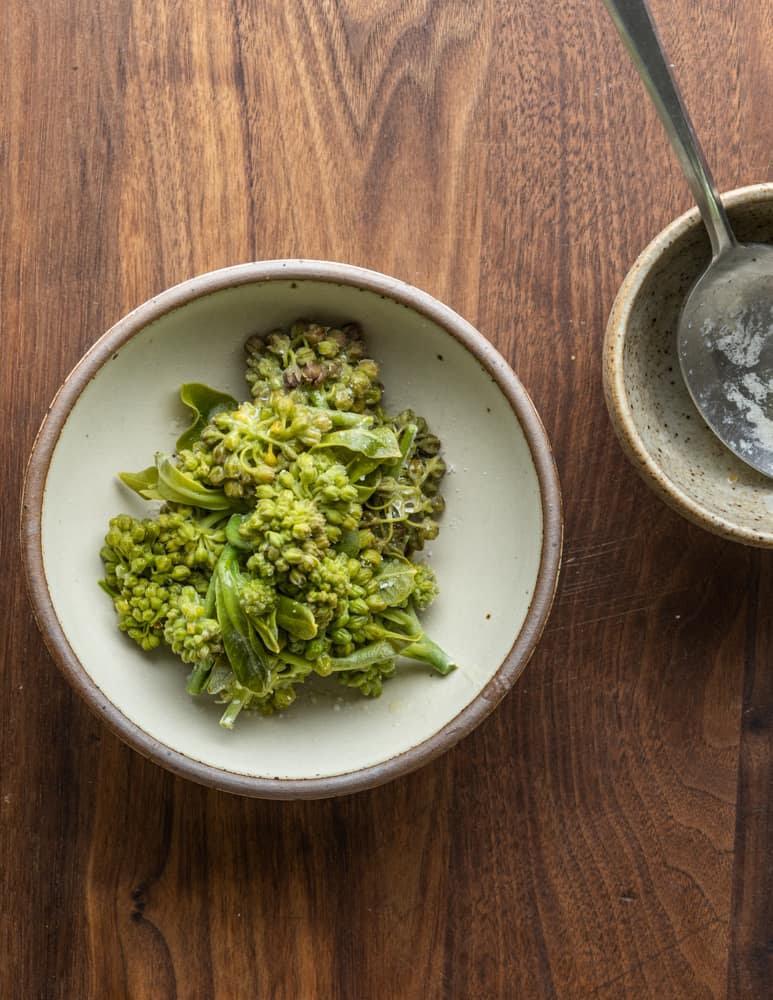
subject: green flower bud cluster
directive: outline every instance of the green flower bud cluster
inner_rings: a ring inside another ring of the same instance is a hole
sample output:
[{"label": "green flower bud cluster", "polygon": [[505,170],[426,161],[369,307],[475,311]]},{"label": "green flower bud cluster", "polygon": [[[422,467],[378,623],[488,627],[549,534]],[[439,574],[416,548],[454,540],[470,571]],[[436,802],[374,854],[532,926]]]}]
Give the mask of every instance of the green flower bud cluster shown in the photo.
[{"label": "green flower bud cluster", "polygon": [[141,576],[133,584],[124,586],[114,599],[114,604],[118,617],[118,627],[123,631],[143,649],[147,651],[155,648],[160,644],[162,631],[175,591],[174,586],[167,586]]},{"label": "green flower bud cluster", "polygon": [[393,676],[396,669],[396,662],[392,659],[377,662],[361,670],[354,670],[338,675],[339,682],[346,687],[358,689],[363,696],[373,698],[380,697],[384,680]]},{"label": "green flower bud cluster", "polygon": [[425,563],[415,563],[416,569],[414,580],[414,587],[411,597],[418,611],[426,610],[434,601],[438,595],[439,589],[434,571]]},{"label": "green flower bud cluster", "polygon": [[246,580],[240,594],[240,600],[246,614],[252,618],[261,618],[270,614],[275,608],[277,600],[277,593],[273,586],[264,579],[256,577],[251,577]]},{"label": "green flower bud cluster", "polygon": [[273,482],[278,472],[307,450],[314,447],[332,427],[330,417],[325,413],[303,405],[286,396],[274,394],[262,407],[247,401],[234,411],[217,413],[203,429],[200,438],[189,448],[182,449],[178,454],[178,466],[187,474],[205,486],[219,489],[235,500],[253,497],[258,486]]},{"label": "green flower bud cluster", "polygon": [[358,528],[362,515],[362,506],[358,501],[359,493],[349,476],[346,467],[325,451],[301,453],[289,469],[279,474],[278,480],[280,484],[290,486],[300,495],[311,501],[325,520],[328,542],[332,545],[338,544],[345,533],[354,531]]},{"label": "green flower bud cluster", "polygon": [[105,567],[105,581],[109,588],[120,589],[131,585],[141,576],[163,581],[180,583],[188,580],[197,572],[211,571],[225,543],[223,515],[197,511],[190,508],[167,505],[155,519],[136,519],[128,515],[120,515],[111,519],[101,554]]},{"label": "green flower bud cluster", "polygon": [[218,702],[229,706],[225,713],[222,723],[226,728],[232,728],[237,714],[244,709],[255,711],[264,716],[270,716],[288,709],[296,699],[295,686],[301,683],[313,671],[310,663],[303,668],[297,666],[286,668],[276,673],[272,690],[267,695],[259,695],[239,683],[232,672],[224,668],[215,668],[208,686],[209,693],[214,695]]},{"label": "green flower bud cluster", "polygon": [[187,586],[180,589],[171,599],[165,622],[163,635],[165,641],[185,663],[194,664],[216,659],[223,651],[220,625],[217,620],[207,615],[204,601],[199,593],[192,587]]},{"label": "green flower bud cluster", "polygon": [[159,646],[169,611],[184,585],[206,592],[212,570],[225,544],[223,516],[168,504],[155,519],[137,519],[125,514],[112,518],[100,554],[105,567],[104,588],[112,597],[118,616],[118,626],[145,650]]},{"label": "green flower bud cluster", "polygon": [[375,539],[373,543],[380,551],[400,553],[409,556],[423,549],[426,542],[436,539],[439,531],[438,519],[445,509],[445,502],[439,491],[448,468],[440,453],[440,441],[430,430],[426,420],[410,410],[404,410],[390,421],[399,439],[409,442],[397,475],[383,477],[364,512],[362,523],[373,532]]},{"label": "green flower bud cluster", "polygon": [[243,403],[236,411],[217,413],[203,429],[200,438],[193,445],[178,452],[178,466],[194,479],[206,486],[222,489],[227,496],[237,498],[249,493],[255,484],[271,482],[275,474],[276,461],[267,460],[267,443],[263,439],[272,420],[251,403]]},{"label": "green flower bud cluster", "polygon": [[425,418],[416,414],[412,409],[405,409],[393,417],[391,421],[398,433],[410,425],[415,425],[414,445],[417,452],[423,455],[430,456],[439,454],[441,447],[440,439],[432,433]]},{"label": "green flower bud cluster", "polygon": [[278,330],[266,336],[253,336],[246,343],[246,377],[255,401],[266,402],[278,390],[318,407],[326,407],[334,410],[361,413],[378,405],[382,394],[377,363],[368,357],[359,327],[352,323],[338,328],[303,321],[293,324],[288,335]]},{"label": "green flower bud cluster", "polygon": [[239,528],[239,534],[245,548],[251,550],[246,569],[264,580],[277,577],[287,581],[297,588],[304,587],[308,573],[316,568],[329,544],[324,517],[312,500],[296,496],[291,489],[284,488],[261,487],[258,492],[258,498],[252,513],[243,519]]},{"label": "green flower bud cluster", "polygon": [[156,520],[159,530],[155,543],[155,548],[163,551],[163,555],[169,558],[175,567],[185,566],[192,571],[211,572],[226,542],[223,512],[208,512],[174,504],[167,504]]},{"label": "green flower bud cluster", "polygon": [[[344,504],[356,504],[359,495],[357,489],[351,481],[345,466],[324,452],[308,452],[299,455],[291,471],[304,495],[312,498],[322,505]],[[352,506],[352,511],[357,519],[359,514],[358,506]]]},{"label": "green flower bud cluster", "polygon": [[[398,435],[407,427],[412,426],[416,429],[412,447],[406,458],[403,476],[420,489],[424,497],[436,498],[447,469],[446,464],[440,455],[441,443],[438,437],[432,433],[425,418],[417,415],[411,410],[405,410],[393,418],[392,422]],[[432,513],[441,513],[443,508],[441,497]]]},{"label": "green flower bud cluster", "polygon": [[345,625],[348,618],[348,598],[357,596],[358,586],[355,581],[362,568],[359,560],[351,558],[344,553],[332,553],[325,556],[309,575],[305,599],[310,607],[319,626],[326,627],[333,622],[333,627]]},{"label": "green flower bud cluster", "polygon": [[430,509],[434,512],[441,512],[444,508],[442,497],[438,497],[441,481],[446,473],[446,464],[440,456],[425,456],[418,453],[407,463],[406,470],[407,478],[419,488],[424,496],[438,502],[434,505],[430,505]]}]

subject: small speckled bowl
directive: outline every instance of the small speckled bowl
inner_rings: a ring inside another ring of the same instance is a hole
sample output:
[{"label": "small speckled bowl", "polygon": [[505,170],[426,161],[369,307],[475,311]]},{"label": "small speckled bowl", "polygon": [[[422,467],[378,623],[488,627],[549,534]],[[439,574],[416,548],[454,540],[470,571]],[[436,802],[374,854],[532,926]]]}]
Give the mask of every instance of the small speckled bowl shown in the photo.
[{"label": "small speckled bowl", "polygon": [[[560,493],[550,445],[536,411],[516,376],[483,335],[431,296],[383,274],[341,264],[305,260],[251,263],[197,276],[145,303],[109,330],[82,359],[60,389],[41,428],[27,469],[21,533],[32,605],[50,651],[68,679],[93,710],[133,748],[180,775],[228,791],[269,798],[316,798],[360,790],[413,770],[449,748],[487,716],[523,671],[544,627],[554,595],[560,560],[562,527]],[[99,554],[109,517],[121,511],[147,517],[149,508],[115,478],[117,470],[144,468],[156,450],[170,452],[187,419],[176,395],[182,382],[204,381],[246,399],[242,345],[249,334],[282,327],[302,316],[332,323],[359,321],[374,357],[381,363],[385,406],[396,412],[411,404],[421,411],[441,438],[449,470],[444,491],[447,502],[439,537],[423,550],[437,572],[441,594],[424,619],[428,632],[456,659],[460,669],[442,678],[423,665],[403,663],[378,700],[365,699],[328,678],[302,685],[296,705],[271,719],[245,713],[231,733],[217,726],[223,706],[185,694],[185,667],[162,648],[147,656],[117,629],[113,607],[96,585],[103,571]]]},{"label": "small speckled bowl", "polygon": [[[693,522],[728,539],[760,547],[773,547],[773,482],[745,465],[718,441],[698,413],[683,382],[677,357],[676,332],[680,308],[693,283],[710,260],[710,244],[696,207],[671,223],[643,251],[626,277],[616,297],[606,329],[603,363],[604,392],[610,416],[623,448],[642,476],[663,500]],[[741,242],[773,243],[773,184],[757,184],[722,195],[732,226]]]}]

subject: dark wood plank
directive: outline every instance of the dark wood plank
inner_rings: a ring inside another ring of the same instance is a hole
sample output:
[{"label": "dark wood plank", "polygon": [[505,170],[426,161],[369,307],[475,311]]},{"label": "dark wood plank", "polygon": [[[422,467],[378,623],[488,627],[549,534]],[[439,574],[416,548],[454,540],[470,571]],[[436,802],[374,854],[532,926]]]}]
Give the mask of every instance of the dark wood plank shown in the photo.
[{"label": "dark wood plank", "polygon": [[[457,748],[413,776],[347,799],[315,803],[246,802],[175,779],[121,745],[72,696],[44,651],[17,575],[0,577],[5,703],[0,722],[0,996],[201,998],[565,998],[763,997],[771,992],[771,713],[769,617],[773,588],[770,559],[692,529],[655,499],[627,465],[610,431],[600,387],[599,354],[606,314],[627,267],[657,229],[690,205],[690,196],[600,3],[406,1],[166,3],[7,0],[0,17],[0,174],[5,194],[0,220],[0,305],[5,363],[0,370],[0,419],[8,434],[0,540],[7,565],[18,566],[18,499],[24,462],[48,402],[67,371],[105,328],[151,294],[196,272],[248,259],[296,255],[344,260],[391,272],[428,289],[475,322],[511,361],[536,401],[554,443],[565,494],[567,545],[556,611],[528,672],[495,714]],[[722,187],[769,178],[772,14],[758,3],[652,3]]]},{"label": "dark wood plank", "polygon": [[773,982],[773,752],[773,672],[771,668],[770,599],[773,564],[769,558],[763,557],[755,562],[754,573],[761,597],[750,618],[742,720],[740,765],[736,827],[736,869],[730,961],[728,972],[728,995],[733,998],[764,996]]}]

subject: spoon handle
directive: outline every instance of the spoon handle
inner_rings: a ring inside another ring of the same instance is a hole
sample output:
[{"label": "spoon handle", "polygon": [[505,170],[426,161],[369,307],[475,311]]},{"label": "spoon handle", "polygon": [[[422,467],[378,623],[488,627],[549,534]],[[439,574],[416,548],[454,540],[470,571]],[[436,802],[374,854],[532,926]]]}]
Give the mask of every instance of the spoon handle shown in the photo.
[{"label": "spoon handle", "polygon": [[604,0],[610,15],[629,52],[643,82],[651,97],[687,180],[710,238],[714,257],[737,243],[720,200],[711,174],[675,80],[671,72],[646,0]]}]

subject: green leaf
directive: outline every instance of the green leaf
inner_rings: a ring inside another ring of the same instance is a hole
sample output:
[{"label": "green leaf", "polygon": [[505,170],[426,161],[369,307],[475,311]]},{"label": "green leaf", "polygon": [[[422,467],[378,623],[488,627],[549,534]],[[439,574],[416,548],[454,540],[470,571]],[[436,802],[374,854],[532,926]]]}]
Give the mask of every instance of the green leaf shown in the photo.
[{"label": "green leaf", "polygon": [[221,491],[215,490],[205,487],[176,467],[167,456],[157,454],[156,459],[158,474],[158,491],[164,500],[187,504],[210,510],[224,510],[233,506],[233,502]]},{"label": "green leaf", "polygon": [[222,491],[214,490],[204,486],[175,466],[169,457],[160,454],[156,456],[158,475],[158,490],[164,499],[175,502],[184,503],[210,510],[228,509],[232,504]]},{"label": "green leaf", "polygon": [[163,500],[214,511],[231,509],[235,503],[222,492],[205,487],[175,466],[168,456],[158,453],[156,457],[156,465],[137,473],[119,473],[120,480],[146,500]]},{"label": "green leaf", "polygon": [[358,648],[348,656],[331,658],[332,671],[362,670],[376,663],[392,659],[397,655],[398,649],[390,642],[384,640]]},{"label": "green leaf", "polygon": [[155,465],[139,472],[135,473],[122,472],[118,474],[122,482],[145,499],[154,500],[161,500],[163,498],[158,491],[158,471]]},{"label": "green leaf", "polygon": [[240,535],[239,528],[246,519],[248,515],[241,515],[237,513],[231,516],[226,526],[226,537],[229,544],[236,548],[243,550],[252,551],[253,546]]},{"label": "green leaf", "polygon": [[399,443],[401,454],[400,460],[396,462],[385,471],[387,475],[391,476],[396,480],[399,478],[409,454],[413,448],[418,431],[418,426],[414,423],[409,423],[403,429],[400,434]]},{"label": "green leaf", "polygon": [[357,484],[383,465],[382,460],[363,457],[356,455],[346,466],[347,473],[352,483]]},{"label": "green leaf", "polygon": [[204,613],[206,617],[211,618],[215,617],[216,613],[216,574],[213,573],[209,581],[205,597],[204,606]]},{"label": "green leaf", "polygon": [[390,559],[384,560],[376,577],[377,587],[376,593],[386,602],[387,606],[392,607],[402,604],[408,599],[413,591],[416,571],[415,566],[407,560]]},{"label": "green leaf", "polygon": [[238,682],[251,691],[260,695],[268,694],[271,684],[271,663],[239,601],[239,572],[234,550],[226,544],[215,567],[216,580],[215,587],[215,599],[217,618],[221,628],[224,649]]},{"label": "green leaf", "polygon": [[233,672],[229,666],[224,666],[222,660],[214,666],[206,685],[206,689],[209,693],[214,695],[219,694],[233,686],[236,682]]},{"label": "green leaf", "polygon": [[278,653],[280,648],[278,635],[277,610],[273,608],[270,613],[260,617],[251,617],[250,622],[268,650],[274,653]]},{"label": "green leaf", "polygon": [[366,503],[381,484],[383,473],[381,467],[383,463],[381,459],[372,459],[356,455],[346,467],[348,476],[357,490],[357,502]]},{"label": "green leaf", "polygon": [[178,439],[176,443],[177,451],[191,447],[199,438],[202,430],[206,425],[216,414],[236,409],[239,404],[234,398],[227,394],[200,383],[186,383],[181,386],[180,393],[180,399],[193,413],[193,420],[189,427]]},{"label": "green leaf", "polygon": [[340,448],[344,450],[363,455],[368,458],[381,460],[402,458],[399,443],[393,429],[387,425],[375,428],[355,427],[331,432],[325,435],[316,447],[321,448]]},{"label": "green leaf", "polygon": [[307,606],[284,595],[279,595],[276,613],[276,619],[279,625],[294,637],[304,640],[309,640],[315,638],[317,634],[317,625],[312,612]]},{"label": "green leaf", "polygon": [[356,557],[360,551],[360,537],[358,529],[353,529],[344,533],[337,547],[337,550],[344,553],[351,558]]}]

